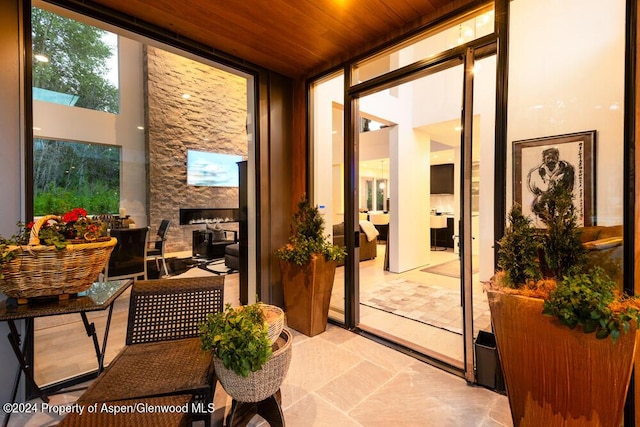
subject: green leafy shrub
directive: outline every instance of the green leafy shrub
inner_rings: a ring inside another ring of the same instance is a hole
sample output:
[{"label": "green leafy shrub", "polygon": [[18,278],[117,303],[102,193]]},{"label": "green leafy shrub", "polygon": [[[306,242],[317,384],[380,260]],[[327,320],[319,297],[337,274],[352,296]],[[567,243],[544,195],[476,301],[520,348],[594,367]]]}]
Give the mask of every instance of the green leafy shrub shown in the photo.
[{"label": "green leafy shrub", "polygon": [[543,202],[542,209],[539,214],[546,227],[546,232],[542,234],[541,248],[544,255],[545,266],[556,279],[560,280],[573,269],[580,270],[586,265],[586,252],[580,239],[580,232],[577,226],[577,218],[572,193],[563,186],[557,186],[550,189]]},{"label": "green leafy shrub", "polygon": [[510,224],[502,238],[499,242],[498,261],[498,265],[505,273],[505,282],[508,287],[518,288],[533,280],[537,280],[541,278],[541,274],[537,258],[539,243],[539,237],[532,225],[531,220],[523,215],[521,206],[516,203],[512,208],[508,218]]},{"label": "green leafy shrub", "polygon": [[597,339],[604,339],[610,335],[614,343],[620,335],[621,331],[627,332],[630,328],[630,320],[640,321],[640,312],[627,297],[617,298],[615,291],[616,284],[600,267],[596,267],[587,273],[578,273],[565,276],[562,281],[558,281],[556,289],[551,292],[548,299],[544,303],[543,314],[557,317],[561,323],[573,329],[580,324],[586,334],[595,332]]},{"label": "green leafy shrub", "polygon": [[290,228],[290,232],[289,243],[283,247],[276,250],[275,255],[279,258],[300,265],[306,264],[310,259],[312,255],[317,254],[323,255],[328,260],[333,260],[340,261],[345,258],[346,252],[342,247],[333,244],[328,241],[328,236],[323,235],[325,223],[324,219],[320,213],[317,206],[313,207],[304,195],[298,204],[298,210],[293,216]]},{"label": "green leafy shrub", "polygon": [[206,316],[208,320],[199,326],[199,336],[203,350],[210,351],[216,357],[222,360],[225,367],[244,377],[248,376],[250,372],[255,372],[261,369],[264,363],[268,361],[272,353],[271,343],[268,337],[268,326],[259,303],[240,307],[234,310],[228,303],[224,311]]}]

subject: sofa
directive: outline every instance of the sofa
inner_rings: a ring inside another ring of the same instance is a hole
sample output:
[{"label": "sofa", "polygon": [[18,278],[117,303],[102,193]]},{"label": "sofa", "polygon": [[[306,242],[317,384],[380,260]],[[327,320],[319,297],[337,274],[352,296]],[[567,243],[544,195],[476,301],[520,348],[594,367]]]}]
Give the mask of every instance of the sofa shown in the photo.
[{"label": "sofa", "polygon": [[587,252],[590,264],[602,267],[613,280],[622,288],[622,270],[623,248],[623,225],[614,225],[612,226],[589,226],[580,228],[581,234],[581,241]]},{"label": "sofa", "polygon": [[[373,240],[368,240],[367,236],[361,226],[360,229],[360,252],[359,261],[375,259],[377,254],[377,237],[373,237]],[[344,222],[333,225],[333,245],[346,246],[345,241]],[[339,265],[343,265],[342,261]]]}]

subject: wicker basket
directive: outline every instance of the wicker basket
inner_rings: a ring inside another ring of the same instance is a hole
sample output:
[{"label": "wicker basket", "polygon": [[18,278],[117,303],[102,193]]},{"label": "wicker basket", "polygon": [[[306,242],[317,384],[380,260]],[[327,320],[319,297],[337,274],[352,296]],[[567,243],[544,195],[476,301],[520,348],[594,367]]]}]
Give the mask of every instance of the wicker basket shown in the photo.
[{"label": "wicker basket", "polygon": [[104,268],[117,241],[114,237],[104,241],[67,245],[65,249],[59,250],[52,246],[39,245],[38,233],[42,225],[50,219],[60,219],[54,216],[46,216],[37,221],[32,228],[29,245],[15,246],[8,247],[8,251],[16,252],[14,258],[2,265],[3,279],[0,279],[0,291],[10,297],[22,299],[46,296],[52,296],[82,292],[91,286]]},{"label": "wicker basket", "polygon": [[284,327],[284,314],[283,310],[279,307],[273,305],[265,304],[260,304],[262,309],[266,320],[268,324],[268,336],[272,344],[279,338],[282,331]]},{"label": "wicker basket", "polygon": [[[284,327],[284,311],[280,307],[272,305],[266,304],[260,302],[258,305],[262,310],[264,315],[265,320],[268,325],[268,337],[272,345],[277,340]],[[245,306],[240,306],[235,309],[238,310],[242,310]]]},{"label": "wicker basket", "polygon": [[215,372],[226,393],[239,402],[259,402],[275,394],[280,387],[287,373],[290,363],[293,337],[288,330],[284,328],[274,344],[274,350],[271,357],[263,366],[259,371],[250,373],[248,377],[243,377],[235,373],[233,370],[225,368],[221,359],[213,357]]}]

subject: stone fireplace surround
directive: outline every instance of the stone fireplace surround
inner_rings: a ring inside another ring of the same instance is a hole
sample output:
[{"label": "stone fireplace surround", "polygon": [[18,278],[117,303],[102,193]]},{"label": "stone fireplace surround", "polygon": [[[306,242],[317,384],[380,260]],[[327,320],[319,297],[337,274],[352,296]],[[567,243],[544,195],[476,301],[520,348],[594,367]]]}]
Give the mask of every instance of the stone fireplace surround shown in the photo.
[{"label": "stone fireplace surround", "polygon": [[[173,221],[167,235],[166,252],[192,251],[192,231],[205,229],[206,224],[198,219],[229,218],[235,219],[222,226],[227,230],[238,230],[239,191],[238,187],[212,187],[187,185],[186,169],[187,151],[191,149],[244,156],[248,156],[247,115],[247,79],[201,63],[149,46],[144,47],[146,106],[148,169],[148,213],[152,239],[162,219]],[[189,93],[192,97],[187,101],[176,94]]]}]

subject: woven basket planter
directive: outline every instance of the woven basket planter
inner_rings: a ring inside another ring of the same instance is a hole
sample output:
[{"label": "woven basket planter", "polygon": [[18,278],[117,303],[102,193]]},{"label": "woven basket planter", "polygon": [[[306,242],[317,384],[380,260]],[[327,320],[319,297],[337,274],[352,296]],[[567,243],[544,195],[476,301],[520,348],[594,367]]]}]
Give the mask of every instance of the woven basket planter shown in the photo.
[{"label": "woven basket planter", "polygon": [[[259,307],[260,307],[264,314],[264,318],[268,325],[268,337],[271,343],[274,344],[279,337],[284,327],[284,311],[279,307],[272,305],[261,303],[259,303]],[[244,306],[240,306],[235,309],[238,310],[242,310]]]},{"label": "woven basket planter", "polygon": [[11,246],[7,250],[15,252],[14,258],[2,265],[3,279],[0,279],[0,291],[9,297],[20,299],[78,293],[87,290],[96,280],[108,261],[111,253],[117,242],[115,238],[102,241],[67,245],[64,249],[59,250],[52,246],[40,245],[37,236],[41,224],[51,217],[44,217],[32,228],[32,239],[29,245]]},{"label": "woven basket planter", "polygon": [[265,304],[261,304],[261,307],[265,316],[265,320],[267,321],[268,325],[268,336],[272,344],[279,338],[284,327],[284,311],[279,307],[272,305]]},{"label": "woven basket planter", "polygon": [[237,374],[232,370],[225,368],[221,359],[213,357],[215,372],[220,382],[228,395],[239,402],[249,402],[247,403],[259,402],[275,394],[280,387],[287,373],[290,363],[293,337],[288,330],[283,329],[278,338],[273,345],[274,350],[271,357],[262,367],[259,371],[251,372],[247,378]]}]

